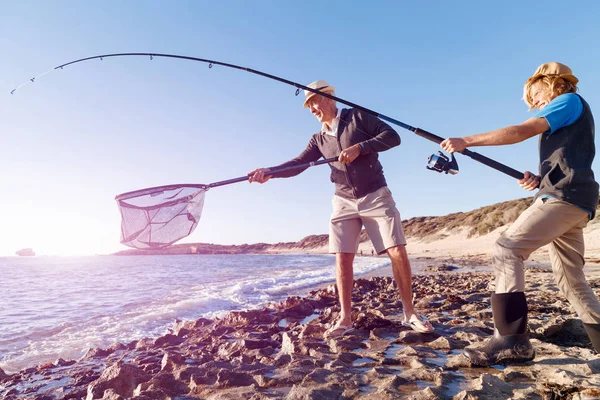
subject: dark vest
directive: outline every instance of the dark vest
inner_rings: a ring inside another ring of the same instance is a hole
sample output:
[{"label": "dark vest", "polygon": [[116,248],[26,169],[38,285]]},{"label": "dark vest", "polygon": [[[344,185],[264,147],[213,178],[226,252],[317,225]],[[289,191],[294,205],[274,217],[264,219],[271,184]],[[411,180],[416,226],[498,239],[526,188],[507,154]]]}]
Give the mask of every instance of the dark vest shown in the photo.
[{"label": "dark vest", "polygon": [[549,195],[553,197],[590,211],[595,215],[599,197],[599,186],[595,179],[591,166],[595,155],[594,132],[594,120],[589,106],[585,100],[578,95],[582,101],[583,107],[582,115],[572,124],[561,128],[551,134],[541,134],[539,143],[541,184],[536,198],[542,195]]}]

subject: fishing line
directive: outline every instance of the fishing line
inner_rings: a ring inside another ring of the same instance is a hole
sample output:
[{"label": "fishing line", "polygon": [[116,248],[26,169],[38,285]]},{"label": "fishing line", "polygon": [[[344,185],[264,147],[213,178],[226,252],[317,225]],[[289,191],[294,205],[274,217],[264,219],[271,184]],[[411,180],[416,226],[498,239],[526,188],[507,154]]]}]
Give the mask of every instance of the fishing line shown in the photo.
[{"label": "fishing line", "polygon": [[56,69],[57,68],[53,68],[32,78],[22,84],[11,90],[11,95],[21,88],[31,83],[34,83],[36,79],[37,79],[47,74],[55,71]]}]

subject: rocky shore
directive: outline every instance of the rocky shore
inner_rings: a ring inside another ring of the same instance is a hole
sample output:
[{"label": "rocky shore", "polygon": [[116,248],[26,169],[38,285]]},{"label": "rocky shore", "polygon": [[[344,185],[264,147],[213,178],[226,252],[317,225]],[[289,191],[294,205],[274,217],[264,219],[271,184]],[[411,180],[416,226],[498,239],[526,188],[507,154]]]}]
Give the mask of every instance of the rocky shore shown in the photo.
[{"label": "rocky shore", "polygon": [[[9,375],[0,370],[0,399],[193,399],[496,399],[600,399],[600,357],[594,353],[581,323],[557,290],[550,272],[535,268],[527,268],[528,298],[530,313],[529,327],[537,355],[533,361],[519,365],[472,368],[460,353],[464,347],[478,344],[493,332],[489,298],[493,288],[493,275],[488,272],[468,272],[447,263],[433,262],[424,275],[414,276],[415,300],[418,311],[428,316],[435,328],[435,333],[419,334],[401,325],[402,306],[392,278],[379,276],[356,280],[353,291],[355,331],[341,338],[324,340],[323,333],[340,312],[334,285],[314,291],[304,298],[294,297],[258,310],[232,312],[219,319],[176,322],[170,333],[125,344],[117,343],[105,349],[91,349],[79,360],[61,360]],[[600,296],[600,279],[591,279],[596,294]]]},{"label": "rocky shore", "polygon": [[[58,360],[9,375],[0,369],[0,399],[141,399],[408,399],[600,399],[600,357],[594,352],[581,323],[554,283],[546,248],[535,251],[527,262],[526,276],[530,331],[537,357],[530,363],[474,369],[460,353],[464,347],[479,344],[493,332],[490,296],[494,289],[491,254],[495,240],[530,200],[521,199],[444,217],[415,218],[404,222],[413,267],[425,273],[412,277],[417,310],[428,317],[435,328],[435,333],[419,334],[401,325],[402,307],[395,285],[387,270],[374,272],[366,279],[356,279],[353,292],[355,331],[341,338],[325,340],[322,335],[338,316],[339,308],[334,285],[255,310],[232,312],[221,318],[175,322],[170,332],[158,338],[147,338],[129,343],[116,343],[104,349],[92,348],[79,360]],[[156,254],[325,253],[327,235],[312,235],[299,242],[229,246],[197,243],[173,246]],[[594,219],[584,231],[586,243],[586,275],[600,297],[600,223]],[[360,243],[359,253],[371,254],[372,247],[366,235]],[[137,254],[133,249],[119,255]]]}]

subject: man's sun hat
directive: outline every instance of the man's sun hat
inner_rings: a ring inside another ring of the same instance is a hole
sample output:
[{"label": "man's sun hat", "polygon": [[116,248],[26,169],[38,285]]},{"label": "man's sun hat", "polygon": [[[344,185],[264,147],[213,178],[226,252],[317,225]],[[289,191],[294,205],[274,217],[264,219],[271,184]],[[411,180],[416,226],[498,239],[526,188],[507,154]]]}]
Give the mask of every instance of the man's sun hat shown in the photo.
[{"label": "man's sun hat", "polygon": [[563,64],[556,62],[550,62],[541,65],[537,68],[533,76],[528,79],[528,82],[538,79],[540,77],[545,76],[554,77],[552,76],[560,77],[576,86],[579,81],[573,74],[571,69],[567,66]]},{"label": "man's sun hat", "polygon": [[[325,93],[331,94],[335,91],[335,87],[330,85],[324,80],[317,80],[307,85],[308,88],[315,89]],[[307,90],[304,90],[305,98],[303,105],[304,108],[308,107],[307,103],[309,99],[318,94]]]}]

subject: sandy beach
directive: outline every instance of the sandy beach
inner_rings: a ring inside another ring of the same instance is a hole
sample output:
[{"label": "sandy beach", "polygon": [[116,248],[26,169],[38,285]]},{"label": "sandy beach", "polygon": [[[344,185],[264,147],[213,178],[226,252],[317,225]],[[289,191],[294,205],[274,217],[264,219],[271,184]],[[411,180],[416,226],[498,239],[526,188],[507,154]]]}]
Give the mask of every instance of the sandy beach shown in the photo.
[{"label": "sandy beach", "polygon": [[[1,399],[196,399],[521,399],[600,399],[600,358],[593,350],[580,321],[554,285],[546,249],[537,250],[527,262],[526,278],[530,313],[529,326],[536,355],[534,360],[525,364],[495,365],[489,368],[473,368],[460,353],[464,347],[480,343],[494,331],[489,298],[493,290],[492,245],[505,226],[484,236],[470,238],[462,231],[440,232],[434,238],[410,239],[408,249],[413,265],[427,272],[414,277],[415,304],[419,311],[427,316],[435,328],[434,333],[420,334],[401,325],[402,307],[388,267],[356,279],[353,294],[353,314],[356,330],[342,338],[324,339],[323,332],[335,321],[339,308],[334,285],[314,290],[305,297],[292,297],[259,310],[232,312],[222,318],[175,322],[169,334],[128,343],[117,343],[105,349],[91,349],[80,360],[59,360],[10,375],[0,370]],[[586,273],[596,292],[600,296],[600,231],[596,222],[586,228]],[[360,245],[364,255],[371,255],[369,242]]]}]

